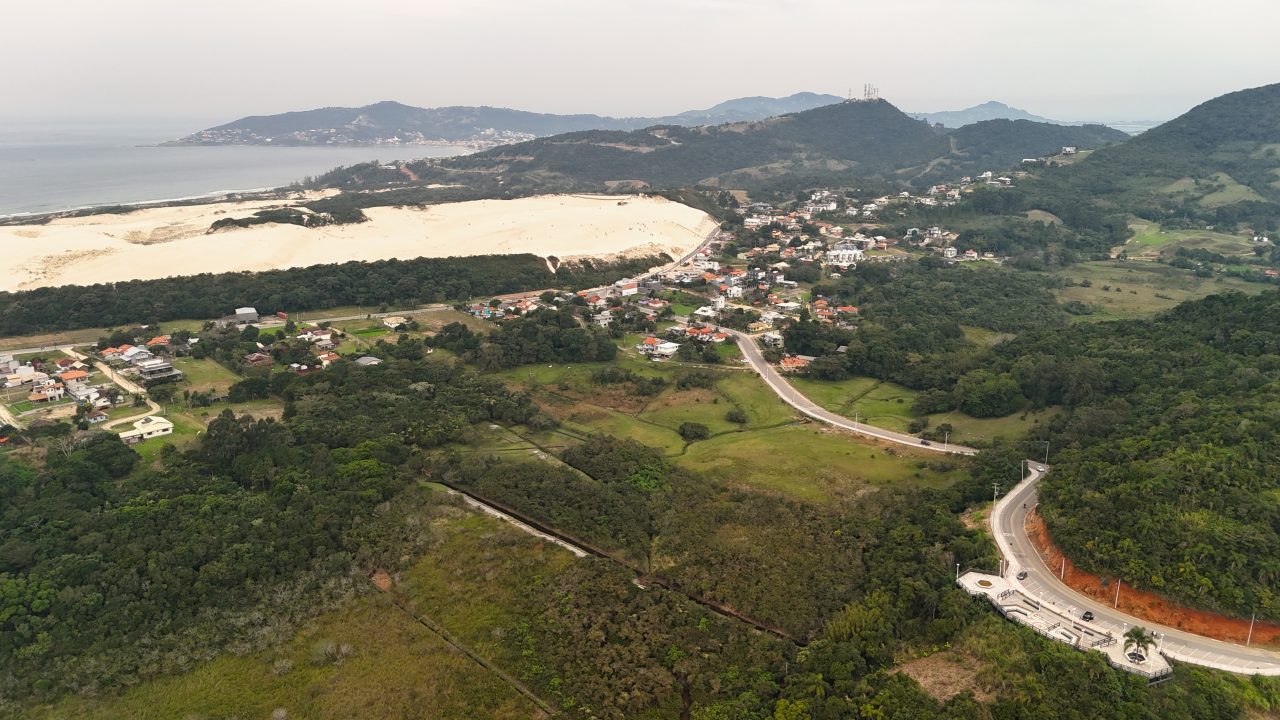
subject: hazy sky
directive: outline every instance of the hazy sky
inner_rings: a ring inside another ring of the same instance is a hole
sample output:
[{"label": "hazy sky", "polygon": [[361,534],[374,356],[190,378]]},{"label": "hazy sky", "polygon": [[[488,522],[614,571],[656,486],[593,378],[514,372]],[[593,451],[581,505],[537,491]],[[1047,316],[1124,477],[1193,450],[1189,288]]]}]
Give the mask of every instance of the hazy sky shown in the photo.
[{"label": "hazy sky", "polygon": [[590,112],[614,115],[659,115],[702,107],[743,95],[782,95],[804,90],[840,94],[874,82],[884,98],[907,110],[953,109],[995,99],[1058,119],[1166,119],[1223,92],[1280,81],[1280,65],[1273,48],[1280,7],[1276,0],[590,0],[216,0],[3,0],[0,66],[5,68],[0,117],[189,118],[208,124],[238,117],[331,105],[360,105],[388,98],[419,106],[487,104],[550,112]]}]

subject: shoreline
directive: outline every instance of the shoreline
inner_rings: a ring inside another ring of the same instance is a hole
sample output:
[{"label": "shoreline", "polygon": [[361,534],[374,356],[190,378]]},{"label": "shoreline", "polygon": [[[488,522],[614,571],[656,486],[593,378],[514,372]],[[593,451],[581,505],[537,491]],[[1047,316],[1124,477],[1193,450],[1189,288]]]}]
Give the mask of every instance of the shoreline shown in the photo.
[{"label": "shoreline", "polygon": [[124,208],[128,211],[169,207],[175,207],[222,202],[235,202],[249,200],[274,199],[270,196],[293,192],[306,192],[307,188],[293,188],[289,186],[277,186],[235,190],[218,190],[200,194],[169,198],[83,205],[56,210],[30,212],[0,213],[0,226],[27,225],[41,224],[53,220],[72,217],[89,216],[106,209]]}]

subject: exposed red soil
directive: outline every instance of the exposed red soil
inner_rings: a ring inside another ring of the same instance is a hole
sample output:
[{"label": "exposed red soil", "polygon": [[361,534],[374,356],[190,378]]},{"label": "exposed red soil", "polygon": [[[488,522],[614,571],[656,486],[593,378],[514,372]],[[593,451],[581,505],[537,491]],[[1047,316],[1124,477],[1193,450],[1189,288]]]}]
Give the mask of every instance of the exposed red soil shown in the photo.
[{"label": "exposed red soil", "polygon": [[370,579],[377,589],[384,592],[391,590],[392,584],[392,579],[386,570],[380,569],[373,573]]},{"label": "exposed red soil", "polygon": [[[1250,619],[1232,618],[1205,611],[1183,607],[1157,594],[1137,589],[1122,582],[1119,593],[1119,609],[1135,617],[1211,638],[1243,644],[1249,633]],[[1116,594],[1115,579],[1096,575],[1080,570],[1067,557],[1063,580],[1068,586],[1105,604],[1114,605]],[[1033,512],[1028,516],[1027,527],[1028,536],[1049,568],[1061,570],[1065,556],[1055,545],[1038,513]],[[1258,622],[1253,625],[1252,644],[1280,647],[1280,625]]]}]

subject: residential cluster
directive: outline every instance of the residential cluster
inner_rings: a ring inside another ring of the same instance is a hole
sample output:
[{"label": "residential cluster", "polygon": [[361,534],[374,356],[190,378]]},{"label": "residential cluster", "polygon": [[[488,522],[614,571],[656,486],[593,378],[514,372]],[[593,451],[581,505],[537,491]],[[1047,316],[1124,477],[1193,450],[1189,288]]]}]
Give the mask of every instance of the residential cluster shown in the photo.
[{"label": "residential cluster", "polygon": [[34,358],[24,362],[20,361],[11,354],[0,354],[0,376],[3,380],[6,404],[17,416],[52,406],[65,406],[69,413],[81,409],[88,424],[97,424],[108,420],[107,411],[123,400],[123,394],[119,388],[101,377],[92,366],[76,358],[66,357],[53,361]]}]

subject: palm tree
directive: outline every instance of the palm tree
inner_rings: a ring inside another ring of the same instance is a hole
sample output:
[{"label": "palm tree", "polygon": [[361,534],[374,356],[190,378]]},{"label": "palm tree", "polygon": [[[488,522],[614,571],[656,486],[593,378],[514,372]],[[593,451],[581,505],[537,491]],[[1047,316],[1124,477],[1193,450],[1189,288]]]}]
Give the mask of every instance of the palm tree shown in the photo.
[{"label": "palm tree", "polygon": [[1147,650],[1155,644],[1155,637],[1144,628],[1136,625],[1126,632],[1124,636],[1124,649],[1127,655],[1131,649],[1135,650],[1145,656],[1147,654]]}]

